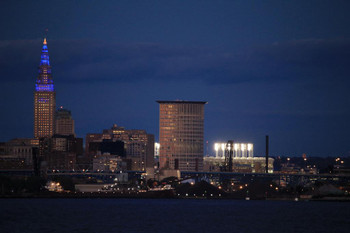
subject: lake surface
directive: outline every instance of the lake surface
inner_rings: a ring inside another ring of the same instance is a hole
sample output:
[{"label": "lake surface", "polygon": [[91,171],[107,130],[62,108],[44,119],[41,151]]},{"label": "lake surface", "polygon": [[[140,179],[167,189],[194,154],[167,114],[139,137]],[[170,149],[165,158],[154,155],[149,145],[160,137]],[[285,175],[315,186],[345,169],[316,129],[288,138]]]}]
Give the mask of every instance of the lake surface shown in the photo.
[{"label": "lake surface", "polygon": [[229,200],[159,199],[0,199],[0,233],[21,232],[77,232],[81,233],[98,232],[178,232],[231,232],[235,233],[296,232],[346,232],[350,232],[350,202],[299,202],[277,201],[251,201]]}]

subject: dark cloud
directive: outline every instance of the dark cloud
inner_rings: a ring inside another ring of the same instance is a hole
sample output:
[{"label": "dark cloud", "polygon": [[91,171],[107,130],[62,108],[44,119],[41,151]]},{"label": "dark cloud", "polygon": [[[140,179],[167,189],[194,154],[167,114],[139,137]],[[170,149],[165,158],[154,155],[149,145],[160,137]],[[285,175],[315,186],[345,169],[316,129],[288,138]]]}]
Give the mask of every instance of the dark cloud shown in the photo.
[{"label": "dark cloud", "polygon": [[257,49],[257,56],[259,56],[263,59],[268,60],[282,66],[289,67],[290,71],[293,69],[304,78],[308,75],[312,76],[312,73],[326,78],[325,75],[334,75],[327,78],[336,78],[333,76],[348,76],[350,69],[350,40],[341,39],[329,40],[324,40],[311,39],[307,40],[292,41],[285,43],[276,43],[268,47]]},{"label": "dark cloud", "polygon": [[[60,82],[136,82],[144,79],[157,81],[184,80],[190,79],[203,81],[208,84],[218,84],[237,83],[257,81],[310,81],[326,82],[332,80],[344,81],[350,72],[350,40],[341,39],[333,40],[300,40],[274,44],[251,48],[240,52],[223,51],[217,48],[183,47],[168,47],[158,44],[121,44],[112,42],[96,40],[57,40],[49,41],[49,49],[54,76],[59,77]],[[41,40],[23,40],[19,41],[0,41],[0,70],[1,82],[20,81],[37,74],[34,67],[38,66],[40,56]]]}]

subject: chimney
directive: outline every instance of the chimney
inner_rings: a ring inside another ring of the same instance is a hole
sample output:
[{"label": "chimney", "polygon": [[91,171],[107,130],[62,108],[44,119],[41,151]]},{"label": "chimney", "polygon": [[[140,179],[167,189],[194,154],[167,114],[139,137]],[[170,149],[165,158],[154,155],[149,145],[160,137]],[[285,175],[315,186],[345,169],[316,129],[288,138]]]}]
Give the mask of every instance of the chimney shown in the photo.
[{"label": "chimney", "polygon": [[268,164],[269,150],[269,137],[270,136],[266,135],[266,161],[265,172],[268,173]]}]

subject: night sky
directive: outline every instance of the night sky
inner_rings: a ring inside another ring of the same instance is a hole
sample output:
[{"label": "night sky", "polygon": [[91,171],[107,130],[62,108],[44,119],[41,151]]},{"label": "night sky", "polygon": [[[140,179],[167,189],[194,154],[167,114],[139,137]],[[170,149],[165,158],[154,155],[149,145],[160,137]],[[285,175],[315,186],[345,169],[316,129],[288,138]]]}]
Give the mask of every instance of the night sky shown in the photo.
[{"label": "night sky", "polygon": [[85,137],[86,133],[100,132],[115,123],[128,129],[144,129],[158,138],[158,105],[155,100],[186,100],[209,101],[205,108],[205,139],[209,141],[210,152],[215,141],[226,141],[230,139],[241,142],[252,142],[255,146],[255,156],[264,155],[265,134],[270,136],[270,154],[274,156],[301,156],[303,152],[310,156],[350,156],[350,1],[304,1],[203,1],[129,1],[0,1],[0,142],[17,137],[33,137],[33,92],[38,69],[45,28],[49,29],[47,40],[56,92],[56,104],[71,110],[75,120],[77,137]]}]

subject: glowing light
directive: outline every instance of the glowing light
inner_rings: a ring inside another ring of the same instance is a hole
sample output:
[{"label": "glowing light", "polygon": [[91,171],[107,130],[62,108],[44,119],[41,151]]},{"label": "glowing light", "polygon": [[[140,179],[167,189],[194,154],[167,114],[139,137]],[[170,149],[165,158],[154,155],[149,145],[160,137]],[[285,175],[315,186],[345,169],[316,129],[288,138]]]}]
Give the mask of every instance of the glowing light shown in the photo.
[{"label": "glowing light", "polygon": [[253,143],[235,143],[231,144],[227,143],[214,143],[214,149],[216,153],[216,157],[219,157],[218,151],[222,150],[222,155],[220,151],[220,157],[224,157],[225,150],[230,151],[232,150],[234,152],[233,155],[234,157],[245,158],[249,158],[253,157],[253,153],[254,147]]},{"label": "glowing light", "polygon": [[48,65],[48,66],[50,65],[48,51],[47,42],[45,37],[44,40],[42,49],[41,60],[40,65]]},{"label": "glowing light", "polygon": [[251,151],[253,148],[253,144],[248,144],[248,151]]},{"label": "glowing light", "polygon": [[218,151],[220,146],[219,143],[215,143],[214,146],[215,151],[217,152]]},{"label": "glowing light", "polygon": [[220,144],[219,143],[215,143],[214,146],[215,151],[216,153],[216,157],[218,157],[218,153],[220,146]]},{"label": "glowing light", "polygon": [[225,143],[221,143],[221,150],[224,151],[225,149]]},{"label": "glowing light", "polygon": [[36,84],[35,87],[36,91],[46,91],[50,92],[54,91],[54,85],[52,84]]},{"label": "glowing light", "polygon": [[221,143],[222,157],[225,157],[225,143]]},{"label": "glowing light", "polygon": [[157,143],[155,143],[155,148],[158,149],[160,148],[160,143],[155,142]]}]

